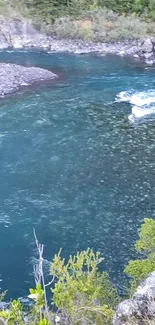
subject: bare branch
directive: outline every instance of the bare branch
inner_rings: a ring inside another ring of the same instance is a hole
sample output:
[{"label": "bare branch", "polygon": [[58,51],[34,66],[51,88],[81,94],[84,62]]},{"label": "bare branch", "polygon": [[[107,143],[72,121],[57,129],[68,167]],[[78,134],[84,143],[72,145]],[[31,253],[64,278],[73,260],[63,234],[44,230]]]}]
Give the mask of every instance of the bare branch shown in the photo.
[{"label": "bare branch", "polygon": [[37,248],[39,257],[38,264],[37,263],[34,267],[34,276],[36,284],[39,283],[40,283],[43,289],[44,293],[44,300],[45,312],[46,316],[50,323],[50,318],[48,306],[47,299],[46,287],[51,284],[54,280],[53,278],[52,281],[47,284],[45,282],[43,267],[43,263],[44,259],[43,260],[44,245],[40,244],[37,237],[35,230],[36,229],[33,229],[33,233],[34,235],[35,241]]}]

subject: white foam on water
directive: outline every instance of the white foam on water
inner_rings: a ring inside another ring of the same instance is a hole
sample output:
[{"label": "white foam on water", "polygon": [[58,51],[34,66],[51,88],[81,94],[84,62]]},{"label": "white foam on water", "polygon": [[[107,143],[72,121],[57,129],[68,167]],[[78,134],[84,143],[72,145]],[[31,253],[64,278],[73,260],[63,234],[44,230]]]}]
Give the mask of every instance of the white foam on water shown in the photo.
[{"label": "white foam on water", "polygon": [[133,106],[132,109],[132,115],[137,116],[135,117],[139,118],[143,117],[147,115],[155,114],[155,107],[149,108],[146,107],[142,108],[138,106]]},{"label": "white foam on water", "polygon": [[145,118],[145,119],[150,117],[151,119],[151,117],[155,119],[155,107],[149,108],[144,108],[144,107],[142,108],[138,106],[133,106],[132,109],[132,114],[128,116],[129,121],[134,122],[136,122],[136,120],[141,119],[141,120]]},{"label": "white foam on water", "polygon": [[141,107],[142,106],[147,105],[151,105],[149,104],[155,103],[155,91],[152,91],[148,92],[141,92],[137,93],[132,96],[131,95],[130,102],[130,103]]},{"label": "white foam on water", "polygon": [[[27,53],[28,51],[23,49],[23,50],[19,48],[18,51],[18,52],[23,53]],[[10,53],[15,53],[15,49],[11,50],[12,49],[9,50],[5,50],[5,51],[5,52]],[[3,52],[4,50],[2,50],[4,49],[0,50],[0,52]]]},{"label": "white foam on water", "polygon": [[118,102],[130,102],[130,98],[131,98],[134,92],[135,91],[121,91],[116,97],[115,101]]},{"label": "white foam on water", "polygon": [[123,91],[119,93],[116,97],[115,101],[120,102],[128,102],[132,105],[132,114],[128,116],[129,121],[132,122],[137,122],[138,120],[142,120],[149,117],[154,118],[155,118],[155,90],[150,90],[142,92],[136,92],[132,90],[133,91]]}]

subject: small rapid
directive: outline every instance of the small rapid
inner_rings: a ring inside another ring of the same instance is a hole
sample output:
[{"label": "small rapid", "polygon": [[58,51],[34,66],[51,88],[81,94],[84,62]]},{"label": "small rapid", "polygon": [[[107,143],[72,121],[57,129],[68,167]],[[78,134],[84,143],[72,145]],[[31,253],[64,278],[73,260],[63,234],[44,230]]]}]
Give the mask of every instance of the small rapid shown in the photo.
[{"label": "small rapid", "polygon": [[116,101],[121,102],[127,102],[131,104],[131,113],[128,117],[129,121],[138,123],[139,122],[143,122],[147,119],[151,119],[155,120],[155,90],[150,90],[138,92],[133,90],[129,91],[121,91],[116,97]]}]

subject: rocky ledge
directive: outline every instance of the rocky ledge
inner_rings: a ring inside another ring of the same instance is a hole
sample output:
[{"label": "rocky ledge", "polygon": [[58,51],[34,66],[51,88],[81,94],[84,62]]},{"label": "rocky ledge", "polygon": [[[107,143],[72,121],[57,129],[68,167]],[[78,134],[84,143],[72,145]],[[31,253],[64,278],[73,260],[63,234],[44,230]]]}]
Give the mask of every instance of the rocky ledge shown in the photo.
[{"label": "rocky ledge", "polygon": [[24,86],[28,86],[33,84],[36,83],[53,79],[57,77],[58,76],[48,70],[36,67],[26,67],[18,65],[12,64],[10,64],[0,63],[0,97],[4,97],[6,95],[10,94]]},{"label": "rocky ledge", "polygon": [[155,271],[154,271],[147,277],[145,281],[143,281],[136,291],[132,298],[124,301],[119,304],[116,309],[116,312],[113,319],[112,325],[127,325],[132,324],[141,325],[152,324],[148,322],[155,319]]}]

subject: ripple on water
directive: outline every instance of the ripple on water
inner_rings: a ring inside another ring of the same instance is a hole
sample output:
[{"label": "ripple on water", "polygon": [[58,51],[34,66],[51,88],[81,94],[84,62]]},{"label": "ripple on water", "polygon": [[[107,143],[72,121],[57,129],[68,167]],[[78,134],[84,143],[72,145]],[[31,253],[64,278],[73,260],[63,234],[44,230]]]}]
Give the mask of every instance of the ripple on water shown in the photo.
[{"label": "ripple on water", "polygon": [[10,217],[8,215],[4,214],[0,214],[0,224],[4,224],[4,225],[6,228],[10,226],[11,224]]}]

